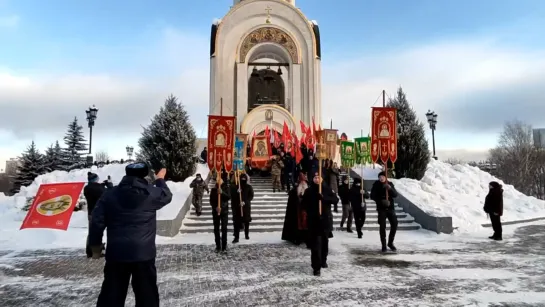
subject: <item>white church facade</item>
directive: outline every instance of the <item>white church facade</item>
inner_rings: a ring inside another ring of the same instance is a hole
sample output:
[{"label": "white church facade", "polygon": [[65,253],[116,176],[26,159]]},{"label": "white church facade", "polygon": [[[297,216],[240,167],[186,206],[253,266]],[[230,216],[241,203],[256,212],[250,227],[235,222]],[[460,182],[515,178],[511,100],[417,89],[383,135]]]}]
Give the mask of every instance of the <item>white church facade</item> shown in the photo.
[{"label": "white church facade", "polygon": [[272,127],[281,132],[285,121],[291,129],[300,132],[299,120],[309,124],[314,116],[317,123],[321,123],[321,53],[319,29],[317,23],[309,20],[295,5],[295,0],[234,0],[233,5],[227,14],[212,25],[210,48],[210,97],[209,114],[235,116],[237,120],[237,132],[251,134],[262,134],[266,126]]}]

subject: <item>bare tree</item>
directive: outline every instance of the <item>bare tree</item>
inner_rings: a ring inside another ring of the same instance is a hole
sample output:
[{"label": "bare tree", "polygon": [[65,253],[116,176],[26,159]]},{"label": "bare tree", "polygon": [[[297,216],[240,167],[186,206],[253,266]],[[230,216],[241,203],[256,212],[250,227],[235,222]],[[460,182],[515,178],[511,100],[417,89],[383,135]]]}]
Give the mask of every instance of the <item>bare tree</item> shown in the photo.
[{"label": "bare tree", "polygon": [[526,123],[516,120],[505,124],[504,129],[500,135],[498,141],[498,145],[490,151],[490,162],[496,164],[496,175],[508,184],[512,184],[516,189],[527,195],[538,196],[540,188],[536,186],[536,178],[538,166],[539,152],[533,145],[532,134],[532,127]]},{"label": "bare tree", "polygon": [[105,162],[111,159],[106,151],[99,151],[95,153],[95,160],[98,162]]}]

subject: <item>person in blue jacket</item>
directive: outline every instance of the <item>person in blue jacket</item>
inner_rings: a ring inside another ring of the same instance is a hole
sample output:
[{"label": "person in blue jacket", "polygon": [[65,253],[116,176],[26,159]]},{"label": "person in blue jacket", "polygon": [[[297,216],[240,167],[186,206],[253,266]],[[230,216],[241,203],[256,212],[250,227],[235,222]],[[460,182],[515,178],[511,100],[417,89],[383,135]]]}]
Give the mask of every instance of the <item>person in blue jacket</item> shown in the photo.
[{"label": "person in blue jacket", "polygon": [[101,255],[101,246],[104,230],[107,229],[107,241],[103,284],[98,298],[97,307],[111,307],[124,306],[130,280],[135,296],[136,306],[147,306],[152,307],[159,306],[159,296],[157,282],[157,273],[155,265],[156,251],[156,211],[170,203],[172,199],[172,194],[165,181],[166,169],[161,169],[156,175],[155,185],[150,185],[145,178],[148,174],[149,168],[147,164],[141,162],[126,165],[126,174],[118,185],[106,191],[97,203],[92,215],[89,237],[89,243],[91,247],[94,259],[99,259]]}]

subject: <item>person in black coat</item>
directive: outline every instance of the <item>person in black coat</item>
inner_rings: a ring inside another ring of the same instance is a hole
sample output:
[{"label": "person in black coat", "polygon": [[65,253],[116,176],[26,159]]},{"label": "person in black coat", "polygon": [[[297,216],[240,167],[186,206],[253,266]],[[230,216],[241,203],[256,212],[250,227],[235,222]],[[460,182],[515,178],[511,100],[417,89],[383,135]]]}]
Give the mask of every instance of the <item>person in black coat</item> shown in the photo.
[{"label": "person in black coat", "polygon": [[501,217],[503,214],[503,192],[502,185],[497,182],[493,181],[489,183],[489,192],[485,199],[484,207],[483,209],[490,217],[491,222],[494,232],[495,233],[488,238],[495,240],[500,241],[502,240],[502,230]]},{"label": "person in black coat", "polygon": [[[110,176],[108,176],[108,179],[101,183],[99,183],[99,177],[96,173],[88,172],[87,176],[88,182],[84,189],[83,193],[87,203],[88,220],[88,224],[89,230],[91,223],[92,213],[99,199],[103,195],[107,188],[113,188],[113,185],[110,180]],[[89,244],[89,234],[86,241],[86,253],[88,258],[92,258],[92,252],[91,248]],[[104,247],[104,244],[101,245]]]},{"label": "person in black coat", "polygon": [[[210,196],[210,204],[212,208],[212,213],[214,229],[214,233],[216,246],[216,252],[225,252],[227,248],[227,232],[229,211],[228,207],[231,196],[230,189],[227,178],[227,174],[223,173],[219,179],[219,181],[214,183],[214,187],[211,189]],[[218,195],[220,200],[220,208],[218,208]],[[220,235],[220,227],[221,229],[221,238]]]},{"label": "person in black coat", "polygon": [[166,169],[161,169],[156,175],[155,186],[149,184],[145,178],[148,174],[148,167],[146,163],[133,163],[126,166],[126,174],[118,185],[108,190],[98,201],[92,216],[89,238],[94,260],[100,258],[101,246],[104,230],[107,229],[106,261],[104,271],[104,279],[96,307],[124,306],[129,282],[131,281],[137,306],[159,306],[159,294],[157,284],[157,273],[155,265],[156,251],[156,211],[160,209],[171,202],[172,195],[165,181]]},{"label": "person in black coat", "polygon": [[[233,221],[234,233],[234,239],[232,243],[239,243],[239,234],[242,227],[244,227],[245,237],[246,240],[249,240],[249,228],[251,220],[251,202],[254,197],[254,191],[252,186],[248,182],[248,176],[245,174],[240,174],[239,180],[240,184],[240,188],[235,185],[231,186],[231,201]],[[242,213],[241,210],[241,203],[242,205]]]},{"label": "person in black coat", "polygon": [[363,189],[361,179],[359,178],[354,178],[354,183],[350,190],[349,195],[351,206],[354,216],[356,226],[356,230],[359,238],[361,239],[363,234],[362,231],[366,218],[366,206],[365,199],[369,199],[369,194]]},{"label": "person in black coat", "polygon": [[200,156],[200,157],[202,161],[202,163],[206,164],[207,163],[208,155],[207,151],[207,147],[204,147],[204,148],[201,153]]},{"label": "person in black coat", "polygon": [[[328,247],[329,239],[332,229],[332,217],[331,206],[339,201],[337,196],[325,183],[318,173],[314,173],[313,180],[309,187],[304,193],[302,202],[307,213],[308,234],[311,247],[311,265],[315,276],[319,276],[321,268],[327,268]],[[322,185],[322,194],[319,190],[319,185]],[[319,211],[320,204],[321,200],[321,215]]]},{"label": "person in black coat", "polygon": [[343,228],[345,221],[347,226],[346,228],[347,232],[351,233],[353,232],[351,229],[353,217],[353,212],[350,205],[349,190],[350,192],[349,182],[349,178],[345,175],[342,179],[341,185],[339,187],[339,192],[338,194],[340,198],[342,206],[342,217],[340,225],[340,228]]},{"label": "person in black coat", "polygon": [[288,194],[291,190],[291,188],[294,184],[295,165],[295,161],[290,152],[287,152],[282,158],[284,164],[284,168],[282,170],[284,179],[283,180],[283,184],[282,188],[284,188],[284,184],[286,186],[286,190]]},{"label": "person in black coat", "polygon": [[[375,201],[378,214],[378,219],[380,236],[382,247],[382,252],[386,252],[388,246],[392,251],[396,251],[394,244],[395,235],[397,230],[398,222],[394,206],[394,198],[396,198],[398,194],[395,189],[394,184],[388,181],[384,172],[380,172],[378,175],[379,180],[375,181],[372,187],[370,198]],[[390,224],[390,231],[388,239],[388,243],[386,243],[386,218]]]}]

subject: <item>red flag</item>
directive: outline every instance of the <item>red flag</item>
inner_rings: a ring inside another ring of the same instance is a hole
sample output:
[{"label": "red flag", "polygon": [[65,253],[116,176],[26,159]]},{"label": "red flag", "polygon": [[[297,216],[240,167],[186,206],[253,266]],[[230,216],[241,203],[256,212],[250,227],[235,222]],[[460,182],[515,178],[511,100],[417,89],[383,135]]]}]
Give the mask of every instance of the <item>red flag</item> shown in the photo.
[{"label": "red flag", "polygon": [[320,123],[319,126],[318,131],[321,131],[322,130],[321,125]]},{"label": "red flag", "polygon": [[291,134],[288,126],[286,122],[284,122],[283,129],[283,133],[282,141],[286,149],[288,148],[288,145],[291,141]]},{"label": "red flag", "polygon": [[316,127],[315,123],[315,119],[313,115],[312,120],[312,129],[313,127],[312,134],[314,135],[317,130]]},{"label": "red flag", "polygon": [[267,125],[265,129],[265,134],[266,140],[270,142],[270,137],[271,137],[269,128]]},{"label": "red flag", "polygon": [[274,146],[275,148],[279,148],[281,143],[282,143],[280,137],[279,138],[278,134],[276,130],[274,130]]},{"label": "red flag", "polygon": [[300,124],[302,133],[305,134],[307,130],[307,128],[305,124],[302,120],[300,120]]},{"label": "red flag", "polygon": [[299,141],[299,140],[295,134],[294,137],[294,141],[295,145],[294,147],[295,153],[294,157],[295,157],[296,164],[299,164],[303,157],[300,146],[301,145]]},{"label": "red flag", "polygon": [[63,230],[67,230],[75,206],[78,200],[85,183],[81,182],[73,182],[71,183],[64,183],[44,184],[40,185],[38,191],[26,216],[20,229],[31,228],[45,228]]}]

